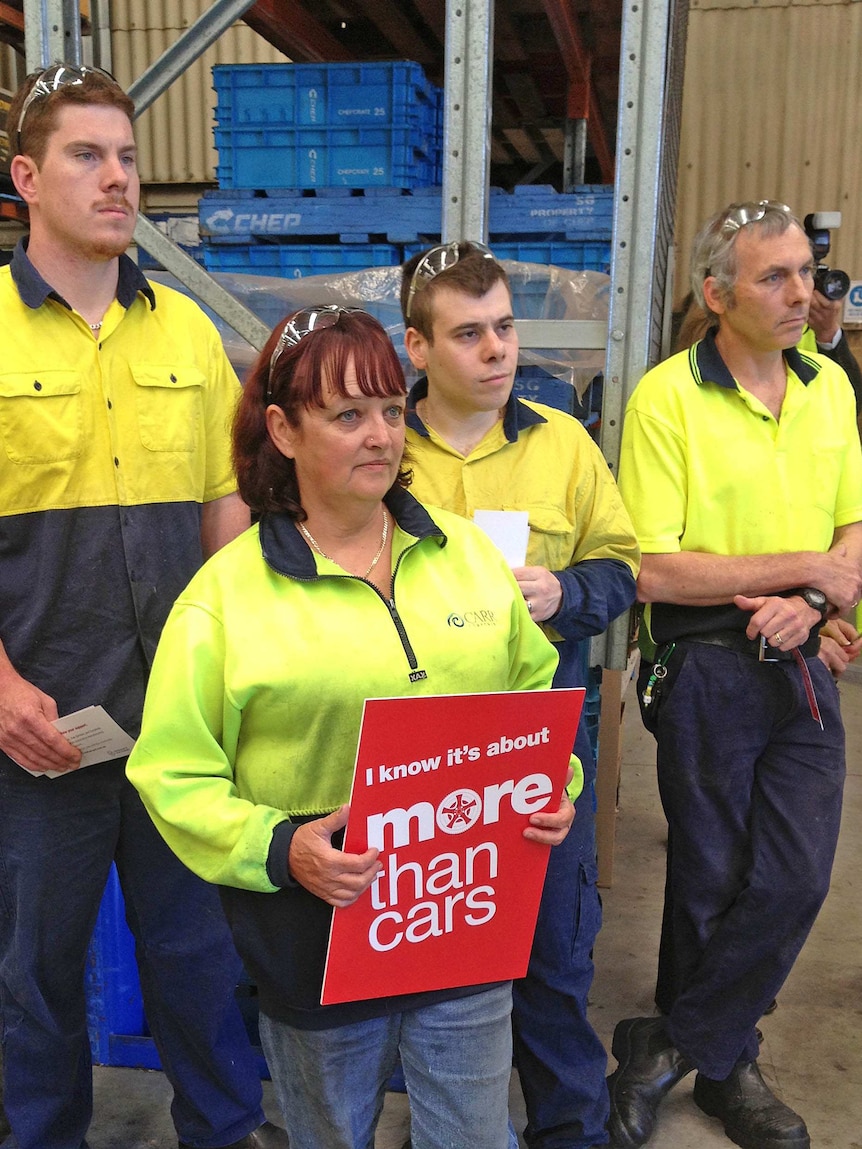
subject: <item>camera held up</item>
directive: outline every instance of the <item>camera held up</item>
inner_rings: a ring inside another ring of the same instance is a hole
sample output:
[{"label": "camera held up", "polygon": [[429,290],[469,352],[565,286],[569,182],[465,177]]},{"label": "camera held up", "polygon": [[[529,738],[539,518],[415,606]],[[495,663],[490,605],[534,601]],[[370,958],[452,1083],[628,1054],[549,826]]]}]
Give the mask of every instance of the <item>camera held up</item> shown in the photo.
[{"label": "camera held up", "polygon": [[827,299],[834,302],[843,299],[850,290],[850,278],[844,270],[830,269],[823,261],[830,251],[830,230],[841,226],[841,212],[816,212],[805,215],[804,228],[809,238],[817,265],[814,278],[814,287]]}]

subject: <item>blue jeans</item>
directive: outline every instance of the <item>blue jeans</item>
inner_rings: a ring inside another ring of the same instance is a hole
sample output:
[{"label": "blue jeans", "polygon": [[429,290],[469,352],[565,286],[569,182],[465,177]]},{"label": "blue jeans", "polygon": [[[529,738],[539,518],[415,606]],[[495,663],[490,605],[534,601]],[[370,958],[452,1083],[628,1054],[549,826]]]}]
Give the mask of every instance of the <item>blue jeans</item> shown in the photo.
[{"label": "blue jeans", "polygon": [[508,1092],[511,1069],[511,986],[510,982],[483,992],[369,1020],[321,1030],[303,1030],[261,1014],[260,1020],[261,1039],[293,1149],[372,1149],[376,1127],[383,1104],[385,1088],[400,1052],[411,1112],[411,1142],[414,1149],[507,1149],[511,1144],[508,1126]]},{"label": "blue jeans", "polygon": [[587,782],[576,804],[576,819],[564,842],[551,850],[527,975],[513,983],[514,1052],[528,1117],[524,1138],[531,1149],[581,1149],[606,1143],[609,1103],[606,1083],[607,1055],[587,1016],[588,995],[593,979],[592,950],[601,925],[601,903],[597,885],[592,753],[582,721],[574,748],[584,765]]},{"label": "blue jeans", "polygon": [[673,839],[669,870],[674,966],[668,1032],[675,1045],[709,1078],[724,1080],[738,1060],[751,1061],[759,1055],[755,1025],[786,979],[828,892],[840,821],[844,775],[844,736],[836,686],[827,668],[817,658],[807,660],[823,719],[823,730],[810,713],[799,668],[794,662],[762,663],[746,655],[695,642],[683,642],[672,658],[657,718],[659,789]]},{"label": "blue jeans", "polygon": [[116,861],[136,950],[144,1008],[164,1070],[175,1092],[172,1115],[180,1140],[202,1149],[228,1145],[264,1122],[258,1067],[233,993],[241,970],[215,889],[191,874],[166,847],[118,763],[101,764],[54,780],[34,778],[6,759],[0,759],[0,994],[5,1037],[5,1105],[18,1149],[82,1149],[92,1112],[92,1080],[84,984],[88,945],[112,860]]}]

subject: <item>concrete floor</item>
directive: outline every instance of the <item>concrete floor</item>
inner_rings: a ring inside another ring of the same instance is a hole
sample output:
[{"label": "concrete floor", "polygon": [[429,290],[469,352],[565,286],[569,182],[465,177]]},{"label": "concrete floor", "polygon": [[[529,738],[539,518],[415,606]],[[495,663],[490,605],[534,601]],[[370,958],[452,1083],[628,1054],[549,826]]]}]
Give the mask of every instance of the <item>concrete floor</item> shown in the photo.
[{"label": "concrete floor", "polygon": [[[814,1149],[862,1149],[862,878],[862,670],[850,669],[841,685],[848,746],[848,771],[844,821],[830,896],[794,970],[779,997],[779,1009],[764,1020],[761,1068],[778,1095],[806,1118]],[[654,743],[641,727],[631,686],[624,721],[623,759],[613,888],[604,891],[605,923],[597,945],[592,1019],[608,1050],[615,1023],[625,1017],[651,1013],[664,872],[665,824],[657,797],[654,773]],[[177,1142],[168,1115],[170,1092],[161,1073],[99,1067],[95,1072],[95,1116],[89,1139],[91,1149],[173,1149]],[[665,1105],[649,1149],[726,1149],[730,1144],[718,1122],[703,1115],[693,1104],[691,1076],[678,1086]],[[389,1094],[377,1138],[376,1149],[401,1149],[410,1129],[405,1097]],[[525,1122],[517,1080],[513,1074],[511,1114],[519,1131]],[[270,1084],[264,1086],[267,1114],[279,1121]]]}]

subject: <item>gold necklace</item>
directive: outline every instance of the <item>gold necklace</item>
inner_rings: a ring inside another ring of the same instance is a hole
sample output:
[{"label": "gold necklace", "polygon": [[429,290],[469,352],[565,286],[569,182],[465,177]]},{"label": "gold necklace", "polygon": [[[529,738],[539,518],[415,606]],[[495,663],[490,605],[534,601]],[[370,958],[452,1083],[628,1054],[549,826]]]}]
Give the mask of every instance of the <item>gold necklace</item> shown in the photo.
[{"label": "gold necklace", "polygon": [[[385,506],[383,512],[383,527],[380,545],[368,568],[361,577],[366,580],[381,558],[387,542],[389,527],[389,519]],[[316,552],[336,565],[341,565],[324,551],[304,524],[300,522],[297,526]]]}]

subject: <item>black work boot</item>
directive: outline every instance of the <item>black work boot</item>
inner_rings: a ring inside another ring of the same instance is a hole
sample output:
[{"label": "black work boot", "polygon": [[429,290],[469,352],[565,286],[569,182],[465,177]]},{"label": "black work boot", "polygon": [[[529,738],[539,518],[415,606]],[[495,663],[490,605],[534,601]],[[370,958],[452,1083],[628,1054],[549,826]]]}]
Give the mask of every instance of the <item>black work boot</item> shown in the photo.
[{"label": "black work boot", "polygon": [[[289,1149],[288,1135],[285,1130],[267,1121],[241,1139],[223,1147],[223,1149]],[[191,1149],[182,1142],[179,1142],[179,1149]]]},{"label": "black work boot", "polygon": [[663,1017],[649,1018],[624,1019],[616,1026],[611,1050],[618,1061],[618,1067],[608,1079],[610,1102],[609,1132],[611,1149],[638,1149],[648,1141],[654,1131],[659,1104],[668,1093],[694,1066],[669,1042]]},{"label": "black work boot", "polygon": [[743,1149],[810,1149],[810,1140],[804,1120],[785,1104],[776,1098],[763,1079],[756,1062],[739,1062],[724,1081],[715,1081],[700,1074],[696,1077],[693,1094],[695,1102],[703,1112],[722,1121],[728,1138]]}]

